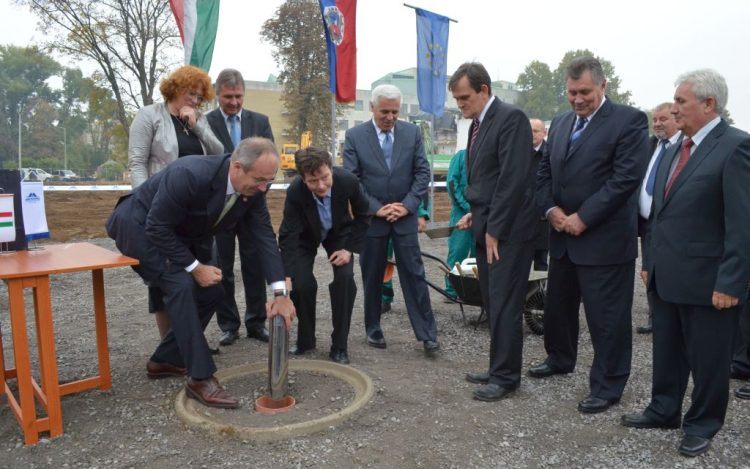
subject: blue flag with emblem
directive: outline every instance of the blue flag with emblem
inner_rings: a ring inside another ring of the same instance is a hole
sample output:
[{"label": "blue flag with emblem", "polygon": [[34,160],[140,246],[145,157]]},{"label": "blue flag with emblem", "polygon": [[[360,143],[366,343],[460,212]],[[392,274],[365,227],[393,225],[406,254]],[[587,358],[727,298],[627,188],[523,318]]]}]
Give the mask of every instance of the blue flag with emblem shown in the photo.
[{"label": "blue flag with emblem", "polygon": [[422,9],[416,8],[417,36],[417,87],[420,110],[438,116],[442,116],[444,111],[447,74],[447,61],[449,30],[449,18]]}]

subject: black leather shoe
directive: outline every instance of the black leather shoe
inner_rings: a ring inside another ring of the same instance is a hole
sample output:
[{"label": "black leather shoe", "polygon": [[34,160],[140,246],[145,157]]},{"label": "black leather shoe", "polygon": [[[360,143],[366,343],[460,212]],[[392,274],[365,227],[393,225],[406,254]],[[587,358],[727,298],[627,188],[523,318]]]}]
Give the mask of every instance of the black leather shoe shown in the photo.
[{"label": "black leather shoe", "polygon": [[498,401],[511,395],[516,390],[505,388],[493,383],[489,383],[472,392],[473,393],[473,397],[478,400],[486,402],[491,402]]},{"label": "black leather shoe", "polygon": [[221,353],[219,347],[210,347],[209,345],[209,350],[212,356],[213,355],[218,355]]},{"label": "black leather shoe", "polygon": [[627,427],[646,429],[652,429],[656,428],[671,429],[676,429],[680,427],[680,419],[664,422],[653,419],[643,414],[626,414],[621,417],[621,424]]},{"label": "black leather shoe", "polygon": [[296,344],[290,347],[289,352],[288,350],[289,355],[299,356],[303,355],[309,351],[315,350],[314,346],[310,348],[304,348],[300,347]]},{"label": "black leather shoe", "polygon": [[741,380],[746,380],[750,379],[750,373],[744,371],[733,365],[730,368],[730,379]]},{"label": "black leather shoe", "polygon": [[490,376],[489,372],[482,372],[476,373],[470,372],[466,374],[466,380],[473,383],[480,384],[488,384],[489,382]]},{"label": "black leather shoe", "polygon": [[424,351],[429,353],[430,352],[435,352],[439,350],[440,348],[440,344],[435,340],[427,340],[423,342]]},{"label": "black leather shoe", "polygon": [[735,390],[734,391],[734,395],[739,398],[744,399],[750,399],[750,384],[746,384],[746,385],[742,387]]},{"label": "black leather shoe", "polygon": [[603,412],[607,410],[613,405],[619,403],[619,399],[603,399],[591,396],[590,396],[578,403],[578,410],[583,413],[598,413]]},{"label": "black leather shoe", "polygon": [[391,311],[391,303],[383,302],[381,308],[381,314],[383,314]]},{"label": "black leather shoe", "polygon": [[248,338],[253,338],[263,342],[269,342],[269,333],[266,327],[261,327],[253,330],[248,330],[247,335]]},{"label": "black leather shoe", "polygon": [[238,331],[234,330],[228,330],[223,333],[220,339],[219,343],[221,346],[225,346],[232,345],[235,341],[239,339]]},{"label": "black leather shoe", "polygon": [[711,439],[702,437],[695,435],[686,434],[683,438],[681,443],[678,449],[681,454],[691,457],[695,457],[706,452],[710,446]]},{"label": "black leather shoe", "polygon": [[329,356],[333,362],[347,365],[350,364],[347,349],[340,349],[332,346]]},{"label": "black leather shoe", "polygon": [[636,328],[636,332],[640,334],[648,334],[652,333],[653,329],[651,325],[646,325],[648,326],[637,326]]},{"label": "black leather shoe", "polygon": [[376,331],[367,336],[367,343],[371,346],[377,348],[386,348],[386,342],[382,331]]},{"label": "black leather shoe", "polygon": [[529,368],[529,375],[536,378],[546,378],[554,375],[561,374],[567,374],[570,372],[564,372],[550,366],[545,363]]}]

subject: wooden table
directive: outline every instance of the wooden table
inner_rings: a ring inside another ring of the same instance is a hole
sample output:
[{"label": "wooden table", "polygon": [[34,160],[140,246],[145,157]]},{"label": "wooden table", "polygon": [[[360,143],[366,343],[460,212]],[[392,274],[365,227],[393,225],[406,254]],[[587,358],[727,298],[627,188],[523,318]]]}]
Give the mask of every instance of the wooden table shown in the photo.
[{"label": "wooden table", "polygon": [[[111,389],[111,381],[104,292],[103,268],[137,265],[139,261],[88,243],[70,244],[45,245],[43,250],[23,251],[0,255],[0,277],[8,286],[12,338],[15,361],[15,368],[5,369],[1,335],[0,340],[0,394],[5,394],[14,415],[22,428],[27,446],[39,442],[39,433],[47,430],[52,438],[63,434],[60,396],[98,387],[103,390]],[[94,307],[99,370],[99,376],[59,385],[56,359],[49,277],[53,274],[92,270]],[[32,377],[26,322],[26,315],[23,289],[32,288],[33,294],[39,367],[41,386]],[[16,379],[19,398],[14,397],[8,385],[9,379]],[[37,418],[35,397],[46,412],[47,417]]]}]

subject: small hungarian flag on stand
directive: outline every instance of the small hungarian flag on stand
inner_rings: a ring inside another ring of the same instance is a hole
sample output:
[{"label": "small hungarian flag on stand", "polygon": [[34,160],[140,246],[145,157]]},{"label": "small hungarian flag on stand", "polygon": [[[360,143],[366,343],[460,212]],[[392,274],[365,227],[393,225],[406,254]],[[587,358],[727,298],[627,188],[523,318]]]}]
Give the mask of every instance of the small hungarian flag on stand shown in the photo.
[{"label": "small hungarian flag on stand", "polygon": [[329,90],[336,96],[336,102],[351,102],[356,100],[356,0],[319,0],[326,35],[330,78]]},{"label": "small hungarian flag on stand", "polygon": [[210,69],[218,24],[220,0],[168,0],[177,23],[185,50],[185,64],[193,65],[207,71]]},{"label": "small hungarian flag on stand", "polygon": [[5,243],[16,241],[16,233],[14,219],[14,198],[13,194],[0,194],[0,242]]}]

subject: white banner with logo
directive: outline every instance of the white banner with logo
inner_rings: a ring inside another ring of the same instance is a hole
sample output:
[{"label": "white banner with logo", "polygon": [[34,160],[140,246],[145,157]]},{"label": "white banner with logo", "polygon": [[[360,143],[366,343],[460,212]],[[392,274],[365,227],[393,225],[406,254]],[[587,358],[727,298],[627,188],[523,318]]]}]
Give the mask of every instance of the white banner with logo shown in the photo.
[{"label": "white banner with logo", "polygon": [[22,209],[26,239],[29,241],[39,239],[50,238],[46,217],[44,201],[44,187],[42,182],[21,182],[22,202]]},{"label": "white banner with logo", "polygon": [[14,194],[0,194],[0,243],[7,243],[15,241],[16,232],[14,220]]}]

